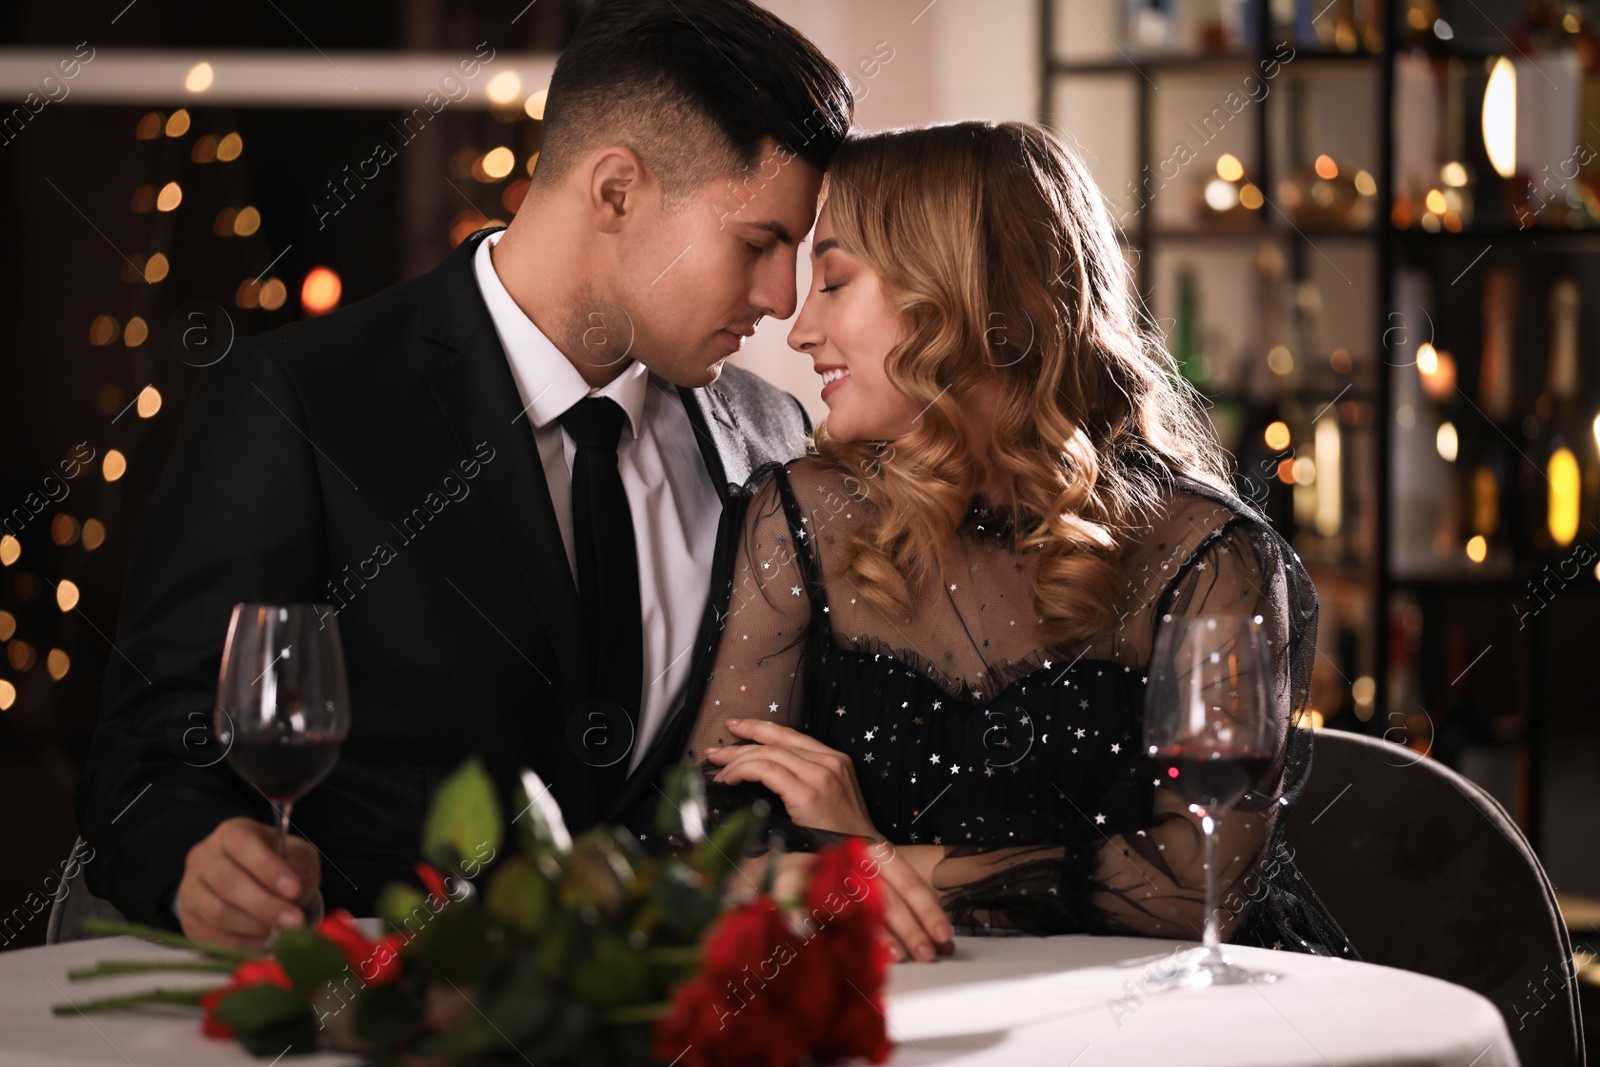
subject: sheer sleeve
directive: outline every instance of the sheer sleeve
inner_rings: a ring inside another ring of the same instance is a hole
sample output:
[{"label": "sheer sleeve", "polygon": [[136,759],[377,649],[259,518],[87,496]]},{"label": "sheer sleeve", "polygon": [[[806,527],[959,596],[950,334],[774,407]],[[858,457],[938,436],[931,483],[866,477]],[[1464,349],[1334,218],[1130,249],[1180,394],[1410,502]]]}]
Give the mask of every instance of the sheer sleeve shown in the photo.
[{"label": "sheer sleeve", "polygon": [[[1135,783],[1119,783],[1120,797],[1061,797],[1058,839],[999,849],[949,848],[934,869],[934,880],[954,921],[967,928],[1034,933],[1093,932],[1199,939],[1204,929],[1204,842],[1199,820],[1175,792],[1162,787],[1154,764],[1141,755]],[[1155,589],[1123,625],[1144,630],[1130,642],[1150,649],[1163,617],[1213,613],[1261,616],[1274,659],[1275,759],[1247,795],[1217,824],[1219,927],[1224,941],[1233,937],[1272,871],[1267,857],[1279,840],[1279,810],[1287,803],[1286,788],[1298,791],[1306,765],[1293,720],[1306,705],[1316,629],[1316,596],[1296,556],[1263,521],[1230,510],[1207,508],[1213,520],[1168,539],[1182,545],[1185,553],[1158,567],[1174,578]],[[1129,699],[1135,744],[1142,752],[1142,686]]]},{"label": "sheer sleeve", "polygon": [[754,491],[745,514],[730,595],[704,698],[684,756],[705,774],[709,814],[713,822],[757,799],[765,799],[780,817],[783,810],[774,793],[755,783],[727,787],[709,780],[720,768],[704,759],[705,746],[745,743],[727,733],[725,721],[729,717],[760,718],[796,728],[802,727],[806,642],[812,628],[811,594],[791,528],[793,505],[783,470],[775,467]]}]

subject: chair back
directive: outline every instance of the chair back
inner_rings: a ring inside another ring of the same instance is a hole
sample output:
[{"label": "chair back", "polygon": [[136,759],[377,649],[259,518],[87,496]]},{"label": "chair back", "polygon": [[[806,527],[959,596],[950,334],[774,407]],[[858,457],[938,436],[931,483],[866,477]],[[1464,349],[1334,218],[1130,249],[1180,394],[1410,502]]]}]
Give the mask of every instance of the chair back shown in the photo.
[{"label": "chair back", "polygon": [[1416,751],[1376,738],[1333,729],[1315,730],[1311,775],[1284,831],[1296,865],[1366,961],[1438,977],[1482,993],[1500,1008],[1522,1064],[1583,1067],[1584,1043],[1575,986],[1572,945],[1549,879],[1520,829],[1491,795],[1465,777]]},{"label": "chair back", "polygon": [[[46,945],[104,936],[84,931],[81,926],[82,919],[91,917],[122,921],[123,915],[109,902],[90,893],[84,878],[82,863],[72,862],[69,866],[74,872],[52,902],[46,930]],[[74,845],[71,856],[79,856],[83,840],[79,838]]]}]

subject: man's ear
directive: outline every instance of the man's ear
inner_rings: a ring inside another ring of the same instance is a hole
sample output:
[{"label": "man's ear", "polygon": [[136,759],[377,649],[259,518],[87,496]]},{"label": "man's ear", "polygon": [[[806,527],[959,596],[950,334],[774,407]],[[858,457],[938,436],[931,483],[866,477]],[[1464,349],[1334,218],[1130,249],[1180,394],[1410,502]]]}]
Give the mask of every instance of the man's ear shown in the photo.
[{"label": "man's ear", "polygon": [[601,150],[592,157],[587,186],[587,201],[592,223],[600,232],[617,233],[653,200],[659,200],[659,185],[654,176],[642,163],[636,153],[625,146],[613,146]]}]

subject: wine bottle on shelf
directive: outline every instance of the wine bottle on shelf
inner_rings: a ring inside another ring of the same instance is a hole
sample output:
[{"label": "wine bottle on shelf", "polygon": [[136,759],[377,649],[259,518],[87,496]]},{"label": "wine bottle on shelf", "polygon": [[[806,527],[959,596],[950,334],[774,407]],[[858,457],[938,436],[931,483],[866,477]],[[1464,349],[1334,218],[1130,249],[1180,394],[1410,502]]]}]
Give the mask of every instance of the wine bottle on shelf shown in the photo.
[{"label": "wine bottle on shelf", "polygon": [[1259,328],[1253,340],[1254,354],[1248,361],[1241,388],[1243,411],[1240,421],[1237,473],[1240,494],[1257,507],[1292,544],[1296,541],[1297,527],[1293,504],[1293,485],[1283,477],[1296,457],[1296,446],[1304,444],[1305,436],[1295,437],[1294,412],[1288,409],[1294,398],[1288,384],[1293,360],[1287,263],[1281,247],[1273,242],[1259,246],[1255,284]]},{"label": "wine bottle on shelf", "polygon": [[1512,62],[1516,75],[1516,119],[1515,172],[1506,189],[1513,220],[1519,230],[1534,225],[1565,228],[1589,226],[1597,221],[1585,199],[1580,175],[1586,165],[1593,167],[1595,151],[1586,148],[1588,128],[1582,122],[1600,115],[1585,106],[1590,99],[1600,100],[1600,41],[1578,5],[1550,0],[1535,0],[1527,5],[1509,36],[1516,55]]},{"label": "wine bottle on shelf", "polygon": [[1471,457],[1460,455],[1459,429],[1453,421],[1447,448],[1441,448],[1441,423],[1457,414],[1451,409],[1459,395],[1454,389],[1435,399],[1424,390],[1424,370],[1437,374],[1440,355],[1433,347],[1434,338],[1427,324],[1437,319],[1433,307],[1433,277],[1428,270],[1410,266],[1396,272],[1394,322],[1401,328],[1390,335],[1394,346],[1386,351],[1384,371],[1390,375],[1393,402],[1390,455],[1379,461],[1390,463],[1391,498],[1379,505],[1391,508],[1390,553],[1395,573],[1411,577],[1458,573],[1464,559],[1462,504],[1466,484],[1460,473]]},{"label": "wine bottle on shelf", "polygon": [[1363,50],[1378,52],[1383,48],[1377,0],[1294,0],[1294,29],[1296,44],[1304,48],[1347,53],[1353,53]]},{"label": "wine bottle on shelf", "polygon": [[1508,268],[1496,267],[1485,270],[1482,341],[1475,419],[1463,419],[1466,440],[1462,448],[1463,498],[1465,555],[1468,567],[1481,573],[1509,571],[1525,540],[1516,502],[1517,455],[1510,444],[1513,427],[1515,320],[1517,297],[1516,274]]},{"label": "wine bottle on shelf", "polygon": [[1127,0],[1124,12],[1125,21],[1124,34],[1129,49],[1134,55],[1168,52],[1174,47],[1176,34],[1176,17],[1173,0]]},{"label": "wine bottle on shelf", "polygon": [[1177,362],[1180,375],[1202,392],[1207,392],[1209,375],[1200,339],[1199,297],[1194,268],[1187,262],[1178,267],[1176,274],[1176,310],[1172,338],[1172,354]]},{"label": "wine bottle on shelf", "polygon": [[1438,4],[1432,0],[1412,0],[1401,23],[1402,37],[1394,59],[1394,203],[1388,206],[1394,226],[1404,229],[1427,224],[1433,232],[1441,228],[1444,212],[1430,212],[1429,193],[1445,196],[1443,177],[1445,165],[1460,156],[1450,154],[1449,141],[1459,139],[1460,116],[1451,115],[1452,91],[1459,79],[1452,63],[1452,35],[1442,37],[1436,28],[1440,23]]},{"label": "wine bottle on shelf", "polygon": [[1584,477],[1580,456],[1588,452],[1588,429],[1580,404],[1579,330],[1580,288],[1573,278],[1560,278],[1552,288],[1550,299],[1550,350],[1545,386],[1527,422],[1531,431],[1528,461],[1523,464],[1526,491],[1524,509],[1532,543],[1541,555],[1566,549],[1578,537],[1584,513]]}]

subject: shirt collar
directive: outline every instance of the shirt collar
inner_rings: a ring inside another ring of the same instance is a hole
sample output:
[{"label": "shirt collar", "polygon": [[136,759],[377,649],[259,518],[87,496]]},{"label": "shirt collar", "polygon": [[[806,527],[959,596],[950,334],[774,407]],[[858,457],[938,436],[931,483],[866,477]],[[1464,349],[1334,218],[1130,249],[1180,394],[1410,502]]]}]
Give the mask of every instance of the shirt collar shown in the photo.
[{"label": "shirt collar", "polygon": [[484,237],[473,258],[477,281],[497,333],[511,363],[528,417],[536,429],[542,429],[586,396],[604,396],[614,401],[625,411],[634,440],[641,435],[644,408],[651,377],[647,366],[633,359],[616,378],[599,389],[592,389],[565,355],[515,303],[494,268],[489,250],[506,232],[500,229]]}]

